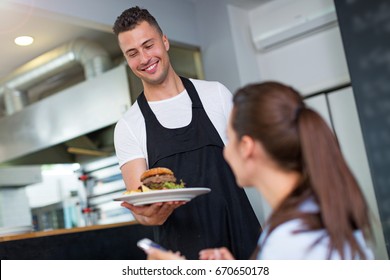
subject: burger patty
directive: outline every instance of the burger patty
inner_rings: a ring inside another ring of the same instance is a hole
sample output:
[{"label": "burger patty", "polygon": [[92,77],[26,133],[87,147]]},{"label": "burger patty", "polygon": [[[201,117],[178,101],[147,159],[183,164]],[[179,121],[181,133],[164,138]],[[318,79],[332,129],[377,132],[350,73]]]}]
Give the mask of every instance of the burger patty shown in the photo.
[{"label": "burger patty", "polygon": [[167,182],[176,182],[176,178],[172,175],[168,174],[165,174],[161,175],[157,175],[146,178],[142,181],[143,184],[147,186],[149,186],[152,184],[157,184]]}]

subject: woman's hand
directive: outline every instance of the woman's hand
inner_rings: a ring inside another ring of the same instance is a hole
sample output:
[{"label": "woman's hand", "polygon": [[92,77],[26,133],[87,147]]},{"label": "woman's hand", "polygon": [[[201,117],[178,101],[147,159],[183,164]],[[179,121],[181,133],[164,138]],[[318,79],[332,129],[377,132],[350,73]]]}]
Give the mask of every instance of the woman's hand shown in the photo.
[{"label": "woman's hand", "polygon": [[224,247],[220,248],[214,248],[201,250],[199,253],[199,259],[202,260],[232,260],[236,259],[234,257],[228,249]]},{"label": "woman's hand", "polygon": [[147,259],[150,260],[185,260],[185,257],[183,256],[178,252],[175,253],[171,251],[166,251],[154,248],[151,248],[147,250]]},{"label": "woman's hand", "polygon": [[187,202],[179,201],[173,201],[171,202],[164,202],[141,206],[135,206],[126,202],[122,202],[121,206],[122,206],[130,210],[133,214],[135,218],[140,224],[147,225],[162,225],[172,213],[175,209],[185,204]]}]

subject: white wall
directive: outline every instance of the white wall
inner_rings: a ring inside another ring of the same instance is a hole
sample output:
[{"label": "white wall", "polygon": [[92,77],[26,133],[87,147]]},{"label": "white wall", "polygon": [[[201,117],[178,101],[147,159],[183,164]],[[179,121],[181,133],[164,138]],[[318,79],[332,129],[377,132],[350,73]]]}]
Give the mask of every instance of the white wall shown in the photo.
[{"label": "white wall", "polygon": [[202,0],[198,1],[195,1],[195,13],[202,54],[205,77],[208,80],[216,80],[222,82],[226,87],[232,91],[234,91],[240,83],[238,68],[234,46],[234,42],[231,31],[232,24],[229,17],[228,8],[225,0],[215,0],[211,1]]},{"label": "white wall", "polygon": [[234,87],[233,91],[240,87],[250,83],[258,82],[261,78],[260,66],[257,62],[257,59],[254,59],[257,55],[252,39],[249,26],[249,22],[248,11],[234,6],[229,5],[228,9],[230,21],[231,31],[232,36],[235,55],[234,58],[237,62],[238,71],[239,79],[239,83]]}]

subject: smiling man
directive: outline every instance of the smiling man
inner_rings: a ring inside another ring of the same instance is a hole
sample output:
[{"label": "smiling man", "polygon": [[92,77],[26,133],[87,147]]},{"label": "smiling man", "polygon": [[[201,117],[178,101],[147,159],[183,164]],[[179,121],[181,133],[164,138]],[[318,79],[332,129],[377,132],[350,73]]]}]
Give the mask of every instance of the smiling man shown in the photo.
[{"label": "smiling man", "polygon": [[207,187],[212,190],[209,194],[201,196],[186,204],[179,201],[156,203],[145,206],[135,206],[123,201],[122,205],[130,210],[140,224],[156,226],[156,241],[166,248],[175,251],[179,251],[189,259],[197,259],[199,251],[204,248],[217,247],[228,247],[238,259],[247,259],[255,245],[261,228],[244,191],[236,185],[234,176],[223,157],[223,148],[226,141],[226,128],[232,105],[232,95],[227,88],[220,83],[179,77],[171,65],[168,53],[170,43],[153,16],[145,9],[134,7],[123,12],[116,20],[113,29],[118,38],[119,45],[133,73],[142,80],[143,90],[136,101],[117,124],[115,130],[115,147],[123,178],[128,190],[135,190],[141,185],[140,176],[147,168],[164,167],[171,169],[177,177],[183,179],[189,187]]}]

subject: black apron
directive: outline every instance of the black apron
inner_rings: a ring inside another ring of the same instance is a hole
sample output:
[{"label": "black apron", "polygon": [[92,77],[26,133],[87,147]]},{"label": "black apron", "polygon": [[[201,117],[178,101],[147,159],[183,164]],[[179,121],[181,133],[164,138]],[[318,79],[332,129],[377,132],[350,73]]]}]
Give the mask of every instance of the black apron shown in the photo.
[{"label": "black apron", "polygon": [[235,177],[223,157],[224,144],[214,126],[206,114],[196,89],[189,79],[180,78],[192,101],[192,119],[189,125],[171,130],[161,125],[152,111],[143,93],[138,97],[137,101],[145,120],[149,168],[160,167],[166,167],[172,170],[178,180],[182,179],[188,188],[195,187],[207,187],[211,189],[210,193],[195,198],[191,201],[175,210],[163,225],[156,227],[156,241],[166,248],[173,251],[179,251],[188,259],[198,259],[198,254],[201,249],[223,247],[227,247],[237,259],[248,259],[255,248],[260,231],[260,226],[247,197],[243,189],[239,188],[235,182]]}]

